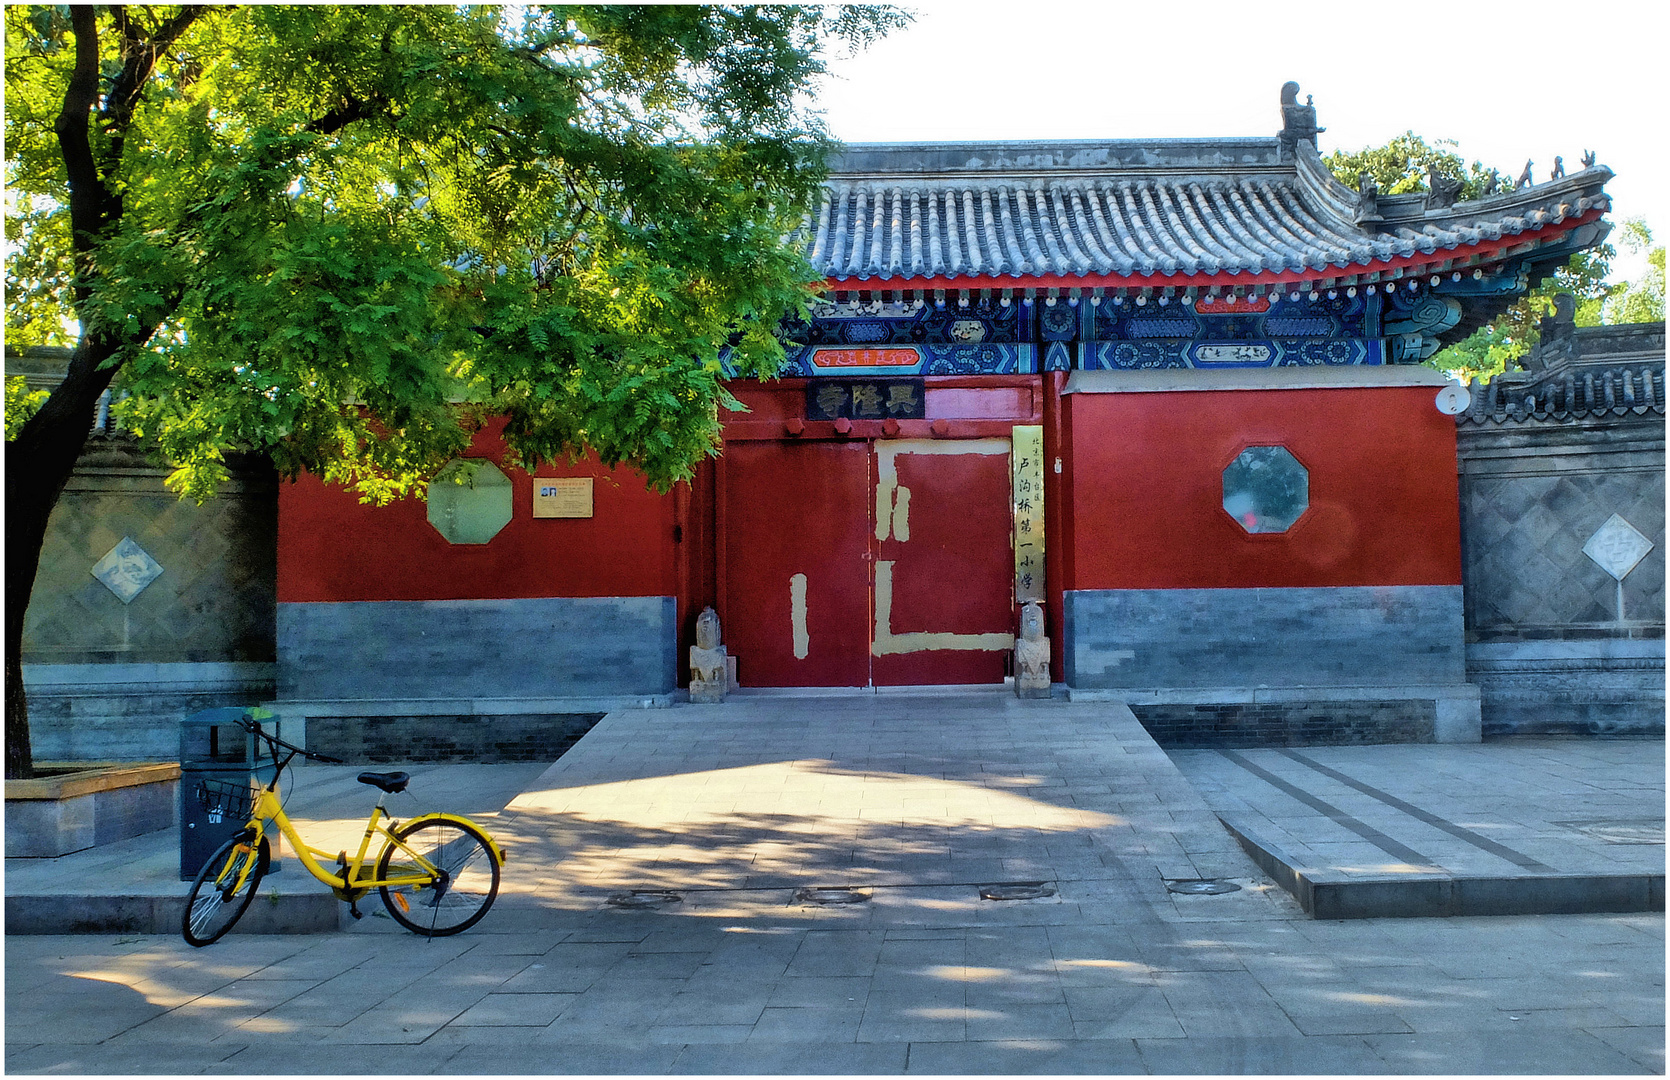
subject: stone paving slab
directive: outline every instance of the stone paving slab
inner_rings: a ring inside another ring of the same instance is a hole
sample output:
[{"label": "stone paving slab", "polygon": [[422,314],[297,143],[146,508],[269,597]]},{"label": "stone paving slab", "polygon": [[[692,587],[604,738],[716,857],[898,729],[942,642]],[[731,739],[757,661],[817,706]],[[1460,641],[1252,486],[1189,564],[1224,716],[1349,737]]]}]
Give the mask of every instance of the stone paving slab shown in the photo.
[{"label": "stone paving slab", "polygon": [[1509,743],[1171,751],[1172,758],[1257,863],[1318,918],[1652,910],[1664,909],[1664,743],[1657,741],[1518,740]]},{"label": "stone paving slab", "polygon": [[[610,715],[555,767],[522,776],[489,827],[512,847],[503,898],[481,925],[457,937],[426,942],[377,917],[309,936],[233,933],[211,948],[194,951],[173,935],[10,936],[6,942],[7,1072],[668,1074],[1588,1072],[1663,1073],[1664,921],[1661,913],[1316,921],[1251,863],[1200,795],[1119,706],[874,696],[863,702],[754,703]],[[981,900],[979,886],[1042,880],[1055,892],[1024,900]],[[1237,891],[1193,896],[1168,891],[1168,878],[1227,877]],[[648,888],[676,891],[678,901],[626,909],[609,898]],[[844,886],[867,900],[826,905],[796,894],[807,886]]]},{"label": "stone paving slab", "polygon": [[1249,879],[1258,873],[1187,782],[1123,706],[1021,701],[998,693],[934,698],[911,695],[817,699],[743,698],[723,705],[611,714],[507,807],[497,824],[526,864],[515,891],[546,909],[583,909],[630,890],[675,890],[689,909],[738,914],[782,909],[800,888],[864,889],[871,899],[830,917],[865,923],[964,919],[984,883],[1047,882],[1056,907],[1138,892],[1165,904],[1165,880],[1229,874]]},{"label": "stone paving slab", "polygon": [[[1651,1073],[1663,1071],[1663,921],[1659,915],[1592,915],[1420,920],[1425,935],[1408,935],[1409,921],[1224,920],[1176,925],[1131,912],[1090,912],[1074,927],[969,925],[923,937],[920,929],[843,929],[815,912],[792,918],[735,920],[608,910],[568,916],[567,932],[477,931],[438,943],[364,929],[313,936],[232,935],[209,950],[192,950],[174,937],[12,937],[7,943],[7,1072],[661,1073],[1379,1073],[1388,1072]],[[642,959],[691,955],[695,963],[645,973]],[[770,962],[736,963],[760,938],[771,942]],[[540,982],[542,972],[584,973],[559,991]]]}]

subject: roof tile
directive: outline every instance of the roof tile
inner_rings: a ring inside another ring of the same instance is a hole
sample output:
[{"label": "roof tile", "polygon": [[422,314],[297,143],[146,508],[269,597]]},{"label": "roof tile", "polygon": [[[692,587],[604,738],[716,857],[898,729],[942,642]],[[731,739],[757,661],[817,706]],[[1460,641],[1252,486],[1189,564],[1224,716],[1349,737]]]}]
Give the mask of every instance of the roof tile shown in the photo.
[{"label": "roof tile", "polygon": [[1197,140],[1150,144],[1028,143],[852,146],[836,160],[826,192],[806,231],[808,258],[830,279],[993,278],[1256,274],[1272,271],[1289,275],[1362,272],[1379,264],[1494,242],[1609,208],[1603,186],[1612,173],[1600,166],[1537,186],[1429,211],[1413,196],[1384,197],[1380,231],[1369,232],[1351,220],[1357,194],[1331,177],[1310,144],[1301,142],[1297,158],[1284,161],[1271,140]]}]

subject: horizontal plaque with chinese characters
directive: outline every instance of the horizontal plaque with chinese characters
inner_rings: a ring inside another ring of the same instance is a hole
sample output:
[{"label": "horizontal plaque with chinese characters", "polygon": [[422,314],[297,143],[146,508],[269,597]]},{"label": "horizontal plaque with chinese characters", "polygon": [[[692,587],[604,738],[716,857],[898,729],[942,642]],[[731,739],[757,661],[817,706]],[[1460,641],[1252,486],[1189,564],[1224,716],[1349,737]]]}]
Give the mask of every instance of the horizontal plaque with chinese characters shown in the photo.
[{"label": "horizontal plaque with chinese characters", "polygon": [[1018,425],[1012,428],[1012,449],[1011,453],[1016,575],[1015,594],[1017,603],[1044,601],[1044,561],[1043,450],[1042,427],[1037,425]]},{"label": "horizontal plaque with chinese characters", "polygon": [[810,381],[806,389],[806,416],[807,420],[864,419],[921,419],[925,417],[924,381],[919,378],[819,379]]},{"label": "horizontal plaque with chinese characters", "polygon": [[811,360],[814,367],[826,369],[834,368],[914,367],[921,362],[922,356],[914,347],[898,348],[869,348],[841,349],[819,348],[814,350]]},{"label": "horizontal plaque with chinese characters", "polygon": [[1274,352],[1268,345],[1255,343],[1210,343],[1194,346],[1194,359],[1197,364],[1253,365],[1268,364]]},{"label": "horizontal plaque with chinese characters", "polygon": [[543,478],[535,477],[533,492],[533,517],[538,518],[589,518],[594,516],[594,478],[588,477],[570,478]]}]

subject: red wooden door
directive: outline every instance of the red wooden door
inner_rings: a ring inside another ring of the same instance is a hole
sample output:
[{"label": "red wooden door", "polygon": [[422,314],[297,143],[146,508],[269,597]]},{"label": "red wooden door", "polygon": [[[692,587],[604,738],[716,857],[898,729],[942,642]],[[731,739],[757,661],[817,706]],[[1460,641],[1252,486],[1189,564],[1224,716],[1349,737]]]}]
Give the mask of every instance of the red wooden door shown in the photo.
[{"label": "red wooden door", "polygon": [[1005,439],[876,441],[875,560],[871,674],[874,685],[931,685],[1002,682],[1014,626],[1009,441]]},{"label": "red wooden door", "polygon": [[724,635],[743,687],[1000,684],[1014,638],[1013,577],[1008,439],[854,441],[734,441],[724,451],[723,507]]},{"label": "red wooden door", "polygon": [[724,449],[723,509],[724,636],[729,652],[738,658],[738,682],[745,687],[820,686],[864,686],[870,683],[870,451],[864,440],[833,442],[734,441]]}]

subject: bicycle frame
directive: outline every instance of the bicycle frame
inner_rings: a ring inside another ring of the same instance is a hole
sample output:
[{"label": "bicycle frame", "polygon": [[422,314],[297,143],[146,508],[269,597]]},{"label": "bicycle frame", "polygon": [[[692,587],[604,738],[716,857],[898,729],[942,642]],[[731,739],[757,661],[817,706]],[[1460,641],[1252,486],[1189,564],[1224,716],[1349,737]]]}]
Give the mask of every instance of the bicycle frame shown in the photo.
[{"label": "bicycle frame", "polygon": [[[425,937],[448,936],[467,930],[486,914],[498,892],[507,851],[467,817],[444,813],[423,814],[400,824],[386,809],[387,795],[406,788],[407,774],[361,773],[359,780],[382,789],[351,859],[347,848],[335,854],[308,844],[285,813],[279,787],[284,770],[298,755],[342,765],[339,760],[292,745],[262,730],[253,715],[244,717],[243,727],[268,745],[275,771],[264,787],[256,785],[248,802],[235,785],[200,783],[198,795],[217,822],[220,807],[250,807],[246,823],[216,854],[218,865],[202,869],[189,894],[180,929],[187,943],[198,948],[212,943],[228,932],[247,910],[261,877],[270,870],[270,845],[286,839],[305,870],[347,904],[356,919],[363,916],[356,903],[373,890],[380,891],[389,915],[407,929]],[[425,922],[414,919],[416,903],[434,912]],[[440,920],[445,905],[449,918]]]},{"label": "bicycle frame", "polygon": [[[261,789],[256,798],[248,828],[256,830],[250,841],[255,844],[266,834],[265,823],[271,821],[307,871],[315,878],[347,899],[356,899],[372,889],[429,885],[444,875],[439,869],[396,836],[383,819],[393,820],[385,808],[386,795],[380,796],[372,810],[356,854],[349,861],[345,850],[337,855],[307,844],[285,814],[276,787]],[[383,850],[390,845],[398,848],[420,872],[394,875],[384,878],[362,876],[373,839],[380,834],[387,842],[376,851],[376,860],[380,861]],[[408,823],[429,820],[448,820],[471,826],[469,820],[457,815],[437,813],[425,815]],[[493,855],[502,867],[505,861],[503,850],[495,841],[491,841]],[[340,868],[340,874],[327,870],[320,860],[335,862]]]}]

